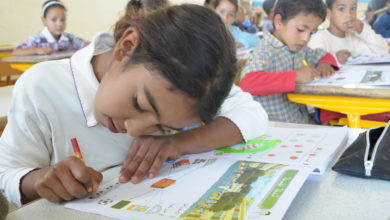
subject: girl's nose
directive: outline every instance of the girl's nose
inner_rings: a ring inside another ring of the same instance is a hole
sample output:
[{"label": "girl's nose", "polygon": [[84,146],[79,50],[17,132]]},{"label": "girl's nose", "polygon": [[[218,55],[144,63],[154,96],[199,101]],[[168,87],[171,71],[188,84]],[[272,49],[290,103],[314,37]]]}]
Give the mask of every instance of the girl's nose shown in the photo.
[{"label": "girl's nose", "polygon": [[142,135],[151,134],[158,131],[158,129],[154,124],[153,122],[150,122],[144,119],[127,119],[129,120],[125,120],[124,125],[127,133],[131,136],[136,137]]}]

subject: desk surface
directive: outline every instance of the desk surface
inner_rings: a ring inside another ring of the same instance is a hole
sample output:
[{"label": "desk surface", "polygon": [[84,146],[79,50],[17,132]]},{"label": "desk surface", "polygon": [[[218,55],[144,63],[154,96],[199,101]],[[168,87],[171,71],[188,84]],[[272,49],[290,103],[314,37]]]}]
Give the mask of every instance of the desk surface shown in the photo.
[{"label": "desk surface", "polygon": [[7,51],[11,51],[11,53],[14,48],[12,45],[8,44],[3,44],[5,45],[0,45],[0,52]]},{"label": "desk surface", "polygon": [[2,62],[15,63],[36,63],[44,61],[61,59],[68,58],[72,56],[73,55],[75,51],[70,51],[72,52],[60,52],[49,55],[42,55],[22,56],[16,56],[6,57],[2,59]]},{"label": "desk surface", "polygon": [[[390,182],[381,180],[370,179],[364,179],[342,175],[328,169],[323,176],[319,176],[311,175],[300,190],[284,217],[285,220],[302,220],[325,219],[377,219],[390,220]],[[56,218],[56,220],[69,219],[92,219],[96,220],[105,219],[113,219],[106,217],[64,208],[62,204],[54,204],[42,199],[31,203],[9,214],[6,220],[21,219],[38,219],[43,220]],[[116,177],[120,167],[117,167],[104,172],[104,182]],[[269,122],[271,126],[292,127],[320,127],[313,125],[303,125],[273,122]],[[350,129],[349,134],[348,145],[355,138],[361,130],[354,129]],[[332,165],[341,153],[340,151],[331,164]]]},{"label": "desk surface", "polygon": [[318,95],[341,96],[363,97],[366,98],[375,98],[390,99],[390,86],[368,86],[354,87],[348,86],[350,87],[336,86],[323,86],[301,85],[297,85],[295,91],[292,93],[305,94]]}]

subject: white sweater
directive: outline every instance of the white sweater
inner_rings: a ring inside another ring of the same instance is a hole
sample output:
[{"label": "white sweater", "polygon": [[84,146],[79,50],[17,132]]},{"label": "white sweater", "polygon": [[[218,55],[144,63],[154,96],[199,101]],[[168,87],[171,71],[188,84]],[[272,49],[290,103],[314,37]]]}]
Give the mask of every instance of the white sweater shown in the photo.
[{"label": "white sweater", "polygon": [[[4,190],[5,195],[10,202],[21,205],[20,182],[21,178],[34,169],[46,167],[55,164],[69,156],[74,155],[70,139],[76,136],[86,164],[98,171],[123,163],[133,139],[130,135],[111,133],[108,129],[97,122],[93,113],[93,104],[99,83],[94,74],[91,62],[93,56],[111,49],[115,43],[111,33],[101,33],[95,37],[89,46],[77,52],[69,59],[38,63],[25,72],[16,83],[13,92],[13,97],[8,115],[8,123],[0,140],[0,190]],[[240,88],[233,86],[229,96],[222,105],[219,116],[226,117],[236,125],[245,139],[251,139],[263,134],[267,130],[268,118],[266,113],[259,103],[253,100],[251,95],[243,92]]]},{"label": "white sweater", "polygon": [[350,51],[352,57],[356,57],[361,55],[374,56],[381,56],[389,54],[389,48],[387,43],[385,39],[380,35],[376,34],[368,24],[364,23],[364,25],[361,33],[359,34],[355,32],[347,32],[345,38],[336,36],[331,33],[326,29],[320,30],[312,36],[308,46],[314,49],[319,48],[323,49],[327,51],[336,57],[336,53],[341,50],[346,50]]}]

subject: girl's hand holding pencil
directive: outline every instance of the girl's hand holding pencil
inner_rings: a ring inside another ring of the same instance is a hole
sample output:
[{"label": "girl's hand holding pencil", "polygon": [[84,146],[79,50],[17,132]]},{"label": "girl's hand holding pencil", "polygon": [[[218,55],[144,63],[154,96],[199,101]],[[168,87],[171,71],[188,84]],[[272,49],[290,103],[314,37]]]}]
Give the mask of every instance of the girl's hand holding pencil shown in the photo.
[{"label": "girl's hand holding pencil", "polygon": [[302,84],[309,83],[313,81],[313,79],[317,79],[315,78],[320,75],[316,68],[315,68],[311,66],[307,65],[306,61],[304,61],[305,66],[303,68],[296,70],[295,82],[298,83]]},{"label": "girl's hand holding pencil", "polygon": [[75,156],[70,156],[51,166],[34,170],[29,173],[22,179],[21,188],[23,202],[28,202],[41,197],[53,202],[59,202],[76,198],[82,198],[88,195],[88,192],[92,192],[97,191],[99,185],[103,178],[102,174],[89,167],[86,166],[84,162]]}]

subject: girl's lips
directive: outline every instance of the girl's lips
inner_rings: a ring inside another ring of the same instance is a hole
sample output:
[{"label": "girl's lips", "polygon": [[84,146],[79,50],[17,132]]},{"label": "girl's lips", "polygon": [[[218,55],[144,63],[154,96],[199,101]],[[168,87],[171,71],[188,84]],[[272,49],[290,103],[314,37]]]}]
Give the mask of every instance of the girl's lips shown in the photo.
[{"label": "girl's lips", "polygon": [[111,118],[109,116],[108,119],[108,128],[111,132],[116,133],[118,133],[118,131],[113,122]]}]

